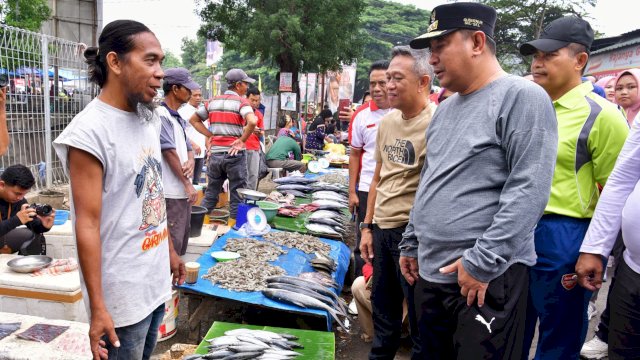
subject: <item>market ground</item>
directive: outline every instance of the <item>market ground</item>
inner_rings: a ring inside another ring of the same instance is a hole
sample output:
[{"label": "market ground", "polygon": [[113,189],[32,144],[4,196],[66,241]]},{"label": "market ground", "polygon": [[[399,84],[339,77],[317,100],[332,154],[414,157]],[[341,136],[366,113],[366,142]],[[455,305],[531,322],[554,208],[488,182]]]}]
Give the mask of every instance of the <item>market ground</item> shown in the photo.
[{"label": "market ground", "polygon": [[[243,322],[250,323],[257,321],[274,326],[282,326],[284,319],[276,312],[264,312],[259,309],[247,309],[244,305],[234,302],[221,300],[214,303],[208,311],[209,317],[217,321],[223,321],[239,323]],[[357,359],[367,359],[371,344],[364,342],[360,337],[361,331],[356,316],[351,323],[351,329],[350,333],[335,331],[336,351],[336,360]],[[152,359],[159,359],[161,355],[167,352],[174,343],[196,344],[188,340],[190,330],[187,321],[188,297],[181,296],[179,306],[179,314],[177,322],[177,331],[176,335],[157,344]],[[395,359],[400,360],[410,360],[410,338],[404,339]],[[597,303],[598,315],[604,309],[609,283],[605,283],[600,292]],[[202,339],[211,324],[211,320],[203,318],[201,328],[197,338]],[[263,180],[259,187],[260,191],[268,193],[275,187],[271,181]],[[592,339],[599,317],[595,316],[590,322],[587,340]],[[351,301],[351,295],[348,291],[348,285],[342,295],[347,301]],[[308,324],[299,319],[295,322],[301,328],[307,328]],[[348,245],[353,246],[354,238],[350,235],[346,241]],[[537,335],[532,346],[531,355],[534,351],[537,341]]]}]

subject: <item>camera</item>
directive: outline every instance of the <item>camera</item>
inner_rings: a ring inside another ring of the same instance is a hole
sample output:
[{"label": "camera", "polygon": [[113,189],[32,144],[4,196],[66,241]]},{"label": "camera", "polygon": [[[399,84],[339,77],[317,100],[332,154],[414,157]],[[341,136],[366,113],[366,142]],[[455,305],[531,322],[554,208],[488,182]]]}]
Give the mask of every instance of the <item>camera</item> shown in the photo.
[{"label": "camera", "polygon": [[53,210],[52,206],[51,206],[47,204],[38,204],[34,203],[29,206],[29,207],[34,209],[36,210],[36,214],[40,216],[50,216]]},{"label": "camera", "polygon": [[7,75],[8,74],[0,74],[0,88],[6,87],[9,83],[9,79]]}]

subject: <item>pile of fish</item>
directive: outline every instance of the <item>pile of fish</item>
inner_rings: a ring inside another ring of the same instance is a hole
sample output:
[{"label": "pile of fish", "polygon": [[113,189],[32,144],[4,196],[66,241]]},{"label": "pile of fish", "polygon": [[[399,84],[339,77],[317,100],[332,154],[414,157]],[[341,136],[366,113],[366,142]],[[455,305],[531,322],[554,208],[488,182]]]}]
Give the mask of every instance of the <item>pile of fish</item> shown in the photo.
[{"label": "pile of fish", "polygon": [[278,245],[290,248],[295,248],[308,254],[316,253],[317,252],[327,254],[331,251],[331,246],[314,236],[302,234],[294,232],[270,232],[262,236],[264,239],[273,242]]},{"label": "pile of fish", "polygon": [[283,194],[277,191],[272,191],[265,199],[265,201],[269,201],[277,204],[284,205],[294,205],[295,203],[295,196],[291,194]]},{"label": "pile of fish", "polygon": [[329,173],[316,177],[317,181],[337,184],[344,185],[348,186],[348,181],[346,177],[340,174],[336,173]]},{"label": "pile of fish", "polygon": [[327,311],[332,317],[344,330],[348,331],[348,327],[339,319],[338,314],[348,319],[347,306],[346,302],[332,291],[319,284],[297,277],[283,276],[272,277],[267,279],[268,284],[268,288],[262,291],[263,295],[273,300],[299,306],[303,308],[323,310]]},{"label": "pile of fish", "polygon": [[[305,226],[308,231],[315,234],[333,237],[343,237],[346,230],[346,218],[342,213],[332,210],[317,210],[308,217]],[[319,202],[324,203],[324,200],[319,200]]]},{"label": "pile of fish", "polygon": [[285,270],[281,267],[249,259],[240,258],[238,260],[226,262],[219,262],[208,270],[207,274],[201,277],[228,290],[243,292],[260,291],[266,288],[267,282],[267,278],[286,274]]},{"label": "pile of fish", "polygon": [[309,204],[302,204],[300,205],[291,205],[281,206],[278,210],[278,215],[282,216],[291,217],[296,217],[300,214],[304,212],[312,212],[317,210],[318,208],[317,206]]},{"label": "pile of fish", "polygon": [[239,253],[243,258],[255,261],[275,261],[281,255],[288,252],[270,242],[257,240],[250,238],[231,238],[227,240],[224,250]]},{"label": "pile of fish", "polygon": [[314,271],[312,272],[305,272],[298,275],[299,278],[316,283],[320,283],[326,287],[332,287],[339,291],[339,286],[332,277],[324,272],[318,272]]},{"label": "pile of fish", "polygon": [[320,253],[316,253],[316,257],[310,261],[311,265],[315,270],[319,272],[324,273],[330,276],[336,270],[337,266],[334,260]]},{"label": "pile of fish", "polygon": [[280,334],[263,330],[240,329],[226,331],[224,336],[205,340],[211,344],[207,346],[209,353],[202,355],[189,355],[182,360],[221,359],[268,359],[272,360],[279,359],[285,360],[289,359],[293,359],[302,354],[294,350],[304,348],[301,344],[295,341],[299,339],[296,336],[288,334]]},{"label": "pile of fish", "polygon": [[[331,177],[327,173],[321,181],[306,178],[302,176],[290,176],[273,180],[278,184],[277,191],[285,194],[312,200],[310,204],[303,206],[286,206],[280,208],[278,214],[282,216],[296,217],[303,212],[313,212],[305,224],[307,231],[313,234],[335,238],[343,238],[346,231],[345,227],[348,220],[343,211],[348,209],[348,186],[343,176],[335,173]],[[343,181],[335,181],[338,177]]]},{"label": "pile of fish", "polygon": [[289,195],[293,195],[297,197],[307,197],[307,193],[311,192],[314,189],[309,185],[316,182],[316,180],[312,179],[305,178],[304,176],[287,176],[272,180],[277,184],[276,189],[279,192]]}]

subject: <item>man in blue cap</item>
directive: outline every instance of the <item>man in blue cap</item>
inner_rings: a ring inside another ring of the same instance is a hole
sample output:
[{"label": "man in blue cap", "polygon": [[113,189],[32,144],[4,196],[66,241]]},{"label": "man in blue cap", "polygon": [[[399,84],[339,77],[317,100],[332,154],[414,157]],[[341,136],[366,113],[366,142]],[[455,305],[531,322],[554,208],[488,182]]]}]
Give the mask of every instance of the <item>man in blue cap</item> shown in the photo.
[{"label": "man in blue cap", "polygon": [[522,78],[505,74],[496,59],[493,35],[496,13],[494,9],[478,3],[454,3],[435,7],[428,32],[412,41],[411,47],[431,48],[430,62],[441,85],[456,93],[438,106],[426,135],[428,147],[414,206],[400,248],[401,271],[410,284],[415,284],[414,298],[423,353],[438,359],[518,359],[522,356],[528,285],[528,270],[535,262],[533,231],[548,199],[557,145],[557,130],[552,104],[543,89]]},{"label": "man in blue cap", "polygon": [[594,93],[591,81],[583,82],[582,75],[589,58],[589,50],[595,34],[588,22],[575,16],[568,16],[553,21],[545,27],[539,38],[521,45],[520,50],[521,55],[533,55],[531,70],[535,82],[547,92],[553,102],[558,124],[559,146],[549,201],[535,231],[535,248],[538,258],[530,273],[530,288],[525,340],[525,348],[532,342],[536,325],[539,319],[539,334],[535,359],[577,359],[588,329],[587,308],[591,292],[577,285],[577,277],[575,270],[580,248],[599,198],[598,184],[605,185],[627,136],[628,126],[621,112],[611,103]]}]

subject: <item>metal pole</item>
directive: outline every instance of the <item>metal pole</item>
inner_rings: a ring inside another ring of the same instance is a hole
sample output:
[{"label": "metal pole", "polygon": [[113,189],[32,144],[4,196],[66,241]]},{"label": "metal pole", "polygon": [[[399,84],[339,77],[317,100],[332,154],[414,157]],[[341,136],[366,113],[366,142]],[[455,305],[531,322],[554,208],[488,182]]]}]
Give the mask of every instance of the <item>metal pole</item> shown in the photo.
[{"label": "metal pole", "polygon": [[306,77],[305,92],[305,114],[304,112],[305,120],[308,122],[307,116],[308,112],[308,95],[309,97],[308,86],[309,82],[308,75],[310,74],[306,73]]},{"label": "metal pole", "polygon": [[51,105],[49,93],[50,93],[50,85],[48,73],[49,66],[48,51],[48,38],[44,35],[42,38],[42,64],[43,70],[44,92],[43,96],[44,100],[45,132],[45,153],[46,185],[47,189],[52,187],[52,157],[51,120]]}]

